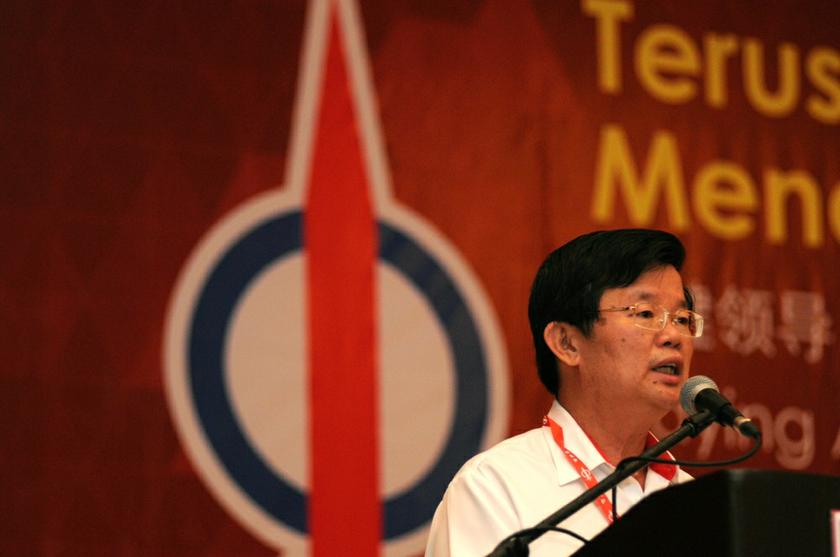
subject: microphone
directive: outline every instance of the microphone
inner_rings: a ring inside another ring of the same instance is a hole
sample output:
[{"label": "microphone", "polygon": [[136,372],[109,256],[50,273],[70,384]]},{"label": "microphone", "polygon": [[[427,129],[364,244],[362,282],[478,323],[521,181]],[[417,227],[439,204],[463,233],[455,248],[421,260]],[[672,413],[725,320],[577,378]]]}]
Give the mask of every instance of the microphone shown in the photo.
[{"label": "microphone", "polygon": [[718,387],[714,381],[708,377],[701,375],[690,377],[682,388],[680,395],[680,402],[683,409],[690,415],[703,410],[709,410],[715,417],[716,421],[723,425],[730,426],[738,430],[743,435],[757,439],[761,438],[761,433],[757,426],[749,419],[743,416],[719,391]]}]

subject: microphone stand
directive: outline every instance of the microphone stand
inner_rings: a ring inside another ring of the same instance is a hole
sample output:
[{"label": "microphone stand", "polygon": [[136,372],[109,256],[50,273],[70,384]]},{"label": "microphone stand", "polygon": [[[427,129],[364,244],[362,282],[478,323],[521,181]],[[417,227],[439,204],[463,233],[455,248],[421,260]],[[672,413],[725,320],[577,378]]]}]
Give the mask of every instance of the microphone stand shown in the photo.
[{"label": "microphone stand", "polygon": [[[533,527],[507,538],[496,547],[487,557],[526,557],[529,552],[527,545],[560,523],[628,477],[649,464],[643,461],[633,461],[622,467],[617,469],[596,485],[586,491]],[[681,427],[644,452],[640,456],[646,458],[655,458],[680,442],[687,437],[695,437],[715,421],[715,415],[706,409],[685,419],[682,423]]]}]

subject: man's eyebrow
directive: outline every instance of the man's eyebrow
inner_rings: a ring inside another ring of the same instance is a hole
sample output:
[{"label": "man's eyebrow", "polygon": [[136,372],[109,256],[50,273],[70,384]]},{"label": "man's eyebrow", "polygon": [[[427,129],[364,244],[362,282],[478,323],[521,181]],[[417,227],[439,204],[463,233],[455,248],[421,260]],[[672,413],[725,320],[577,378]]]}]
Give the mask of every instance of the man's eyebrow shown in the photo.
[{"label": "man's eyebrow", "polygon": [[[642,290],[637,294],[636,299],[639,301],[644,301],[646,302],[655,301],[656,296],[651,292],[646,290]],[[683,297],[679,304],[680,309],[684,309],[688,307],[685,297]]]}]

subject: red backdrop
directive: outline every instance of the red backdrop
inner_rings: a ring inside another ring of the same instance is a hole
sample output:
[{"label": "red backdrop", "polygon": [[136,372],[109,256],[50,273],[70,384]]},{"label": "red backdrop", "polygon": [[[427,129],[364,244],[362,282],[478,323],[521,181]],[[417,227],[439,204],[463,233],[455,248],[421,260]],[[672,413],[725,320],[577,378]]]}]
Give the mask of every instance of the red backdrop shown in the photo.
[{"label": "red backdrop", "polygon": [[[547,251],[587,230],[625,226],[658,227],[677,232],[690,251],[686,274],[709,326],[695,356],[694,372],[710,375],[765,430],[765,446],[748,466],[837,474],[840,470],[840,362],[836,266],[840,258],[840,50],[835,2],[704,2],[688,6],[613,0],[416,2],[362,1],[360,14],[393,198],[435,228],[457,251],[486,291],[501,328],[510,380],[508,434],[536,426],[549,401],[535,377],[525,308],[532,274]],[[0,271],[3,318],[0,411],[3,447],[0,553],[12,555],[269,555],[277,553],[231,518],[209,493],[178,438],[166,400],[162,363],[163,339],[170,295],[190,253],[215,223],[258,193],[282,187],[287,175],[307,3],[256,1],[222,3],[147,2],[133,7],[104,2],[7,3],[1,10],[4,78],[0,91],[3,183],[0,201],[6,263]],[[732,457],[742,449],[734,435],[716,428],[677,452],[687,458]]]}]

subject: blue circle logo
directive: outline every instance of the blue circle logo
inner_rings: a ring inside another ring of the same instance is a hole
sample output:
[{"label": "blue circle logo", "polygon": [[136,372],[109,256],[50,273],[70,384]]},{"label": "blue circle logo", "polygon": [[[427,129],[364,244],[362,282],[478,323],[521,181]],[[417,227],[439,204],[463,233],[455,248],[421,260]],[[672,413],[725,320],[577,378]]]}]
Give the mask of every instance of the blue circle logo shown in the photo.
[{"label": "blue circle logo", "polygon": [[[259,440],[268,437],[263,422],[294,424],[295,420],[284,420],[284,408],[306,398],[281,384],[305,372],[304,366],[284,368],[283,355],[257,349],[263,356],[236,357],[237,347],[248,339],[249,320],[259,318],[246,300],[268,290],[292,301],[307,287],[300,273],[287,272],[306,253],[303,232],[305,212],[283,200],[281,193],[269,193],[233,213],[210,232],[188,262],[173,295],[167,322],[165,365],[170,406],[183,443],[210,490],[242,524],[267,543],[287,551],[304,553],[308,535],[306,474],[290,472],[284,461],[306,458],[305,439],[295,447]],[[390,279],[382,280],[381,290],[398,290],[394,299],[415,298],[414,305],[426,310],[399,317],[410,328],[412,318],[422,322],[440,342],[415,347],[418,353],[437,352],[437,361],[448,360],[447,371],[436,384],[444,415],[428,446],[432,458],[420,469],[404,472],[405,464],[394,464],[391,476],[409,476],[382,497],[383,540],[405,554],[422,550],[425,530],[452,476],[468,458],[502,438],[507,424],[507,373],[503,346],[492,310],[476,281],[451,248],[428,225],[403,209],[394,207],[377,222],[378,265]],[[264,395],[261,391],[275,391],[278,396],[274,414],[249,410]],[[300,315],[283,316],[283,304],[278,304],[279,320],[269,328],[301,329]],[[268,376],[282,386],[255,390],[247,386]],[[385,406],[384,421],[390,422],[406,404]],[[306,437],[304,426],[279,437]],[[396,380],[386,382],[385,391],[403,391]],[[400,304],[391,303],[388,310],[400,313]],[[392,369],[392,376],[408,375]],[[279,373],[264,371],[277,366]]]}]

